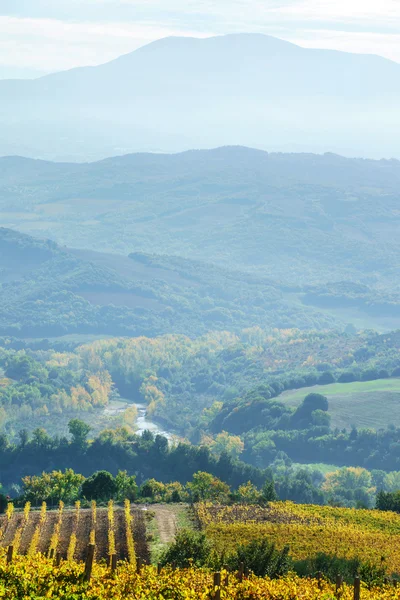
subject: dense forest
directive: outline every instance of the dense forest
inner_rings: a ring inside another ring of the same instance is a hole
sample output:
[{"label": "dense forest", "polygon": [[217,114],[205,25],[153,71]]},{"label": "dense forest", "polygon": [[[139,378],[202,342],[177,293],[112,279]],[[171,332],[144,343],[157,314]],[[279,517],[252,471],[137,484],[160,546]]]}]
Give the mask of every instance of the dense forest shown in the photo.
[{"label": "dense forest", "polygon": [[400,362],[398,349],[399,333],[379,335],[373,332],[357,333],[343,333],[331,331],[314,331],[284,330],[266,331],[257,327],[244,329],[241,333],[215,332],[194,340],[183,336],[165,336],[153,339],[146,338],[105,340],[82,346],[78,351],[88,367],[100,360],[101,367],[109,371],[119,390],[127,397],[145,399],[149,406],[149,411],[186,435],[192,435],[194,429],[209,422],[215,411],[231,410],[244,394],[261,384],[267,385],[269,397],[277,396],[285,390],[333,383],[375,380],[397,375]]},{"label": "dense forest", "polygon": [[[193,446],[181,443],[171,447],[164,437],[146,432],[139,436],[129,432],[127,428],[106,430],[92,440],[87,439],[90,429],[82,420],[74,419],[69,422],[69,435],[65,437],[51,437],[42,429],[35,430],[31,436],[22,430],[17,443],[12,443],[4,436],[0,436],[0,464],[4,493],[8,493],[21,502],[32,501],[35,506],[44,500],[54,505],[60,500],[71,504],[79,498],[105,500],[112,498],[118,501],[128,498],[135,501],[156,502],[173,502],[207,500],[223,502],[261,503],[279,498],[297,502],[372,507],[377,499],[388,501],[400,485],[400,471],[386,473],[380,469],[344,468],[324,474],[317,466],[299,467],[282,454],[265,470],[248,465],[229,456],[225,451],[216,456],[207,446]],[[54,463],[58,468],[52,470]]]}]

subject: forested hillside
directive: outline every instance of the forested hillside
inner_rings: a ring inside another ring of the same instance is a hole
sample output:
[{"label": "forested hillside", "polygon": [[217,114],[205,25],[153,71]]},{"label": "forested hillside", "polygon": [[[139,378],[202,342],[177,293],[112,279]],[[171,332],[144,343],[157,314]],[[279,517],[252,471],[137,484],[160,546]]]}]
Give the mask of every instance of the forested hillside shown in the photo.
[{"label": "forested hillside", "polygon": [[236,271],[227,271],[215,266],[180,258],[137,253],[125,256],[67,249],[45,240],[40,240],[1,227],[0,232],[0,335],[12,335],[20,337],[53,337],[70,333],[108,335],[150,336],[165,333],[184,333],[188,335],[198,335],[214,329],[238,330],[246,326],[318,328],[340,325],[340,322],[311,308],[286,301],[281,287],[267,278],[262,278]]},{"label": "forested hillside", "polygon": [[[351,334],[328,331],[277,330],[269,332],[256,327],[247,329],[238,333],[214,332],[194,340],[184,336],[169,335],[154,339],[104,340],[80,347],[78,352],[89,368],[97,364],[109,371],[122,394],[131,398],[144,398],[149,405],[149,411],[187,435],[192,435],[197,427],[207,427],[221,409],[223,414],[232,411],[240,428],[231,432],[238,433],[246,431],[246,421],[237,409],[240,404],[250,409],[251,394],[246,400],[246,393],[264,385],[264,392],[259,394],[265,401],[287,390],[299,390],[317,385],[328,386],[336,382],[350,384],[357,381],[370,382],[396,376],[400,373],[399,332],[380,336],[371,332]],[[380,406],[387,419],[385,426],[391,422],[392,408],[385,412],[385,406]],[[251,418],[252,428],[262,424],[256,412]],[[227,421],[220,421],[222,429],[229,429]],[[362,418],[362,411],[366,408],[360,405],[358,419]],[[346,424],[349,429],[352,423],[349,419]]]},{"label": "forested hillside", "polygon": [[270,154],[255,150],[236,147],[171,155],[140,154],[114,158],[91,164],[63,164],[15,158],[0,158],[0,214],[3,224],[40,237],[44,236],[70,247],[129,255],[134,252],[175,255],[188,259],[215,264],[229,270],[249,271],[261,278],[280,282],[294,301],[317,305],[327,312],[332,309],[358,310],[371,317],[398,319],[385,325],[388,329],[398,326],[399,310],[399,288],[393,275],[400,256],[398,236],[398,191],[400,179],[400,163],[396,161],[375,161],[345,158],[331,154],[322,155]]},{"label": "forested hillside", "polygon": [[[400,457],[395,440],[400,433],[395,426],[400,419],[400,374],[399,333],[380,335],[371,332],[355,334],[326,331],[275,330],[271,332],[255,327],[234,333],[216,331],[195,339],[180,335],[101,340],[62,352],[51,348],[51,341],[41,342],[43,347],[31,350],[28,343],[6,338],[1,339],[0,366],[3,371],[0,390],[0,415],[2,428],[14,439],[18,439],[18,431],[44,427],[49,433],[66,434],[68,420],[77,416],[87,422],[93,433],[99,432],[99,425],[135,431],[136,409],[133,403],[146,404],[148,417],[156,420],[169,431],[218,455],[225,452],[258,467],[265,468],[277,462],[323,463],[383,470],[400,470]],[[120,395],[128,401],[115,418],[106,410]]]}]

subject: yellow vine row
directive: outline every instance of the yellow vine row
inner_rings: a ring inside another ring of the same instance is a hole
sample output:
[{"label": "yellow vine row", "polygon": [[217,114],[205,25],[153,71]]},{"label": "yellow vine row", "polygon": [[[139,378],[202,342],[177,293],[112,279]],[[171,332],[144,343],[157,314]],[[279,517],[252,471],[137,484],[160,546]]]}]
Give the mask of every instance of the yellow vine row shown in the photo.
[{"label": "yellow vine row", "polygon": [[37,549],[40,539],[42,527],[43,527],[46,520],[46,516],[47,508],[46,502],[43,502],[41,508],[39,519],[39,521],[36,527],[33,535],[30,542],[28,552],[28,556],[32,556],[37,553]]},{"label": "yellow vine row", "polygon": [[9,502],[7,506],[6,515],[7,516],[7,520],[10,521],[14,513],[14,507],[13,503]]},{"label": "yellow vine row", "polygon": [[22,522],[16,531],[14,537],[12,544],[14,549],[14,554],[18,554],[21,541],[24,530],[29,520],[31,504],[28,500],[24,507],[23,514],[23,520]]},{"label": "yellow vine row", "polygon": [[114,531],[114,505],[113,500],[110,500],[108,504],[108,554],[111,555],[116,554],[115,538]]},{"label": "yellow vine row", "polygon": [[[122,600],[129,595],[138,600],[166,597],[162,590],[167,590],[167,596],[182,599],[208,600],[215,595],[213,573],[205,569],[194,568],[180,569],[165,569],[159,574],[154,566],[145,566],[139,574],[128,564],[121,564],[117,577],[111,583],[109,570],[105,564],[100,563],[93,565],[92,578],[89,583],[82,580],[83,565],[72,561],[65,569],[55,569],[52,562],[40,555],[31,558],[19,557],[15,560],[12,568],[13,577],[8,580],[6,589],[4,573],[6,568],[5,555],[0,557],[0,584],[2,591],[7,589],[7,597],[17,598],[20,582],[29,582],[30,597],[41,598],[56,598],[58,590],[62,590],[63,596],[71,598],[101,598],[101,600]],[[242,582],[231,574],[226,584],[227,571],[221,570],[221,595],[222,599],[283,600],[305,599],[312,600],[326,600],[336,598],[344,600],[352,600],[354,596],[353,587],[345,583],[337,594],[334,584],[322,579],[307,578],[302,579],[292,574],[276,579],[251,575]],[[399,589],[388,584],[382,586],[368,585],[361,583],[361,600],[399,600]]]},{"label": "yellow vine row", "polygon": [[137,561],[134,542],[132,530],[133,522],[133,518],[131,512],[131,507],[130,502],[127,498],[124,503],[125,522],[126,532],[126,536],[128,552],[129,563],[136,568]]},{"label": "yellow vine row", "polygon": [[7,528],[10,522],[14,512],[14,504],[9,502],[7,505],[6,514],[6,518],[0,531],[0,541],[4,536]]},{"label": "yellow vine row", "polygon": [[95,543],[95,531],[97,516],[97,508],[96,501],[92,499],[91,504],[91,511],[92,521],[90,535],[89,539],[89,543],[94,545]]},{"label": "yellow vine row", "polygon": [[64,502],[60,500],[59,505],[58,514],[58,518],[54,527],[54,529],[53,533],[51,537],[49,550],[51,551],[53,549],[55,553],[56,553],[59,541],[60,532],[62,521],[64,505]]},{"label": "yellow vine row", "polygon": [[67,553],[67,561],[73,561],[77,542],[77,530],[79,522],[80,514],[80,506],[81,504],[79,500],[75,502],[75,511],[73,527],[73,531],[70,537]]}]

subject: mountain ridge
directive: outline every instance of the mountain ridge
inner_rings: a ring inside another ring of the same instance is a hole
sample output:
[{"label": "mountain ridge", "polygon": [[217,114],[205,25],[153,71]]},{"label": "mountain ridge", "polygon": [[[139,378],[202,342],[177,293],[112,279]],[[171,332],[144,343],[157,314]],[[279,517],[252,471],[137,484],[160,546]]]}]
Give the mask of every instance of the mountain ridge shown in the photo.
[{"label": "mountain ridge", "polygon": [[400,64],[378,56],[306,48],[262,34],[235,34],[206,38],[165,38],[97,67],[83,67],[51,74],[38,79],[0,81],[0,124],[2,128],[0,155],[19,153],[41,158],[86,161],[129,152],[162,150],[170,152],[232,144],[279,150],[285,147],[309,152],[322,149],[348,155],[400,156],[394,133],[400,130],[400,119],[397,109],[400,98]]}]

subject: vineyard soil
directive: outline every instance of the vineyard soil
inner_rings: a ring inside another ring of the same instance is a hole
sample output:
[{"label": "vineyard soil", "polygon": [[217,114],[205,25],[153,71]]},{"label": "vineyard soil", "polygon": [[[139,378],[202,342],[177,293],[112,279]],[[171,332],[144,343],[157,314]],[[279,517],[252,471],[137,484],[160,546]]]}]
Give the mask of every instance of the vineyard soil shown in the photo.
[{"label": "vineyard soil", "polygon": [[[9,521],[5,515],[0,518],[0,530],[2,534],[0,542],[0,546],[5,548],[12,544],[17,530],[22,526],[22,533],[19,554],[27,554],[33,534],[40,521],[40,511],[30,511],[28,522],[24,522],[24,516],[22,512],[15,512]],[[146,528],[144,512],[141,508],[132,507],[131,513],[133,518],[133,535],[137,557],[144,562],[149,562],[149,553],[146,540]],[[92,515],[90,509],[81,509],[76,530],[77,542],[74,554],[74,560],[84,560],[92,526]],[[107,508],[98,507],[95,528],[96,560],[108,558],[108,531]],[[74,530],[74,522],[76,514],[74,509],[65,509],[62,514],[60,533],[56,550],[66,559],[71,536]],[[117,556],[118,560],[124,560],[128,558],[124,509],[120,507],[115,507],[115,535]],[[40,536],[37,550],[45,554],[49,551],[51,538],[55,524],[59,517],[59,511],[47,511],[46,518],[40,529]]]}]

